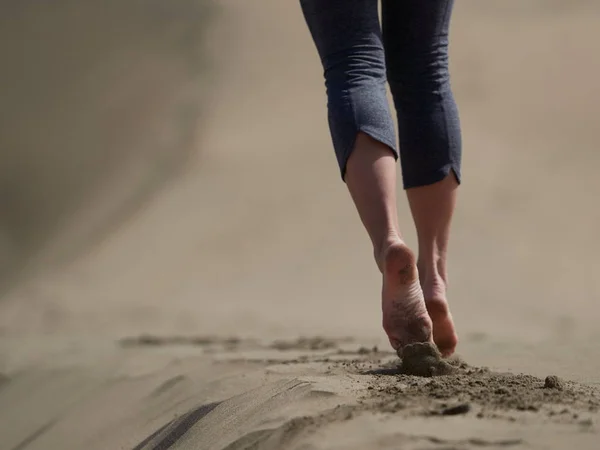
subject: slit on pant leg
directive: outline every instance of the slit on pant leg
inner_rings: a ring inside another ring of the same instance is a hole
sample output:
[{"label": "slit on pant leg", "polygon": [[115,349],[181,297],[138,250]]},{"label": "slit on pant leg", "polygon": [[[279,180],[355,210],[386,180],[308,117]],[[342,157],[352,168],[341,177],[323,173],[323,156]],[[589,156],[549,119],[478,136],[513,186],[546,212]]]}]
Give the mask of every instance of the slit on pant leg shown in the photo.
[{"label": "slit on pant leg", "polygon": [[357,134],[362,132],[388,146],[397,160],[398,156],[395,132],[386,94],[386,67],[376,0],[301,0],[302,11],[320,57],[324,73],[327,98],[328,120],[332,140],[342,179],[344,178],[348,159],[354,147]]}]

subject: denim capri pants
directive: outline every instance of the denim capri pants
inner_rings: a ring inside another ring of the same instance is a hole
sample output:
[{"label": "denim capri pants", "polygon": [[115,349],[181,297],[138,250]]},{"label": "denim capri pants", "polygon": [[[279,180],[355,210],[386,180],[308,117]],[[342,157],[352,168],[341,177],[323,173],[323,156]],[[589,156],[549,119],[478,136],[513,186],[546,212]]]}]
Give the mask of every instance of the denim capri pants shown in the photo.
[{"label": "denim capri pants", "polygon": [[[448,63],[449,27],[454,0],[381,0],[381,24],[379,19],[378,0],[300,0],[302,11],[322,63],[326,89],[329,128],[342,179],[358,133],[362,132],[389,147],[396,159],[400,158],[403,185],[405,189],[428,185],[443,180],[452,170],[459,184],[461,177],[461,133],[458,111],[451,88]],[[386,93],[386,82],[390,87],[396,113],[399,138],[399,152],[396,140],[396,135]]]}]

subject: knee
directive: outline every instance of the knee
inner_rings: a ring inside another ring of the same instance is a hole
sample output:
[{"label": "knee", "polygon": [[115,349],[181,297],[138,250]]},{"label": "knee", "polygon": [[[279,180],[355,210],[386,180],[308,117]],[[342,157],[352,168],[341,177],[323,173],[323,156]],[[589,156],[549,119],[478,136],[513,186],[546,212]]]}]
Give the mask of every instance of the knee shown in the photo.
[{"label": "knee", "polygon": [[345,91],[367,85],[378,84],[384,84],[386,80],[386,67],[382,48],[364,48],[358,53],[355,48],[329,55],[323,59],[324,74],[326,83],[328,89]]},{"label": "knee", "polygon": [[449,80],[448,51],[446,43],[440,43],[428,48],[411,50],[404,55],[397,55],[393,61],[388,61],[387,70],[387,77],[395,102],[403,104],[409,104],[414,102],[420,104],[440,98],[449,88]]}]

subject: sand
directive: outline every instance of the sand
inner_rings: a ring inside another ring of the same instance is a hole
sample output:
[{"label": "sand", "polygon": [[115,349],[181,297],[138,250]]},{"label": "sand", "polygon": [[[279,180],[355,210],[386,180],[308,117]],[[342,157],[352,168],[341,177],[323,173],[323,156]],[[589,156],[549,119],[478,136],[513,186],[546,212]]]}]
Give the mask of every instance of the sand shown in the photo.
[{"label": "sand", "polygon": [[[400,359],[391,349],[380,326],[379,277],[367,239],[338,174],[328,132],[321,68],[296,2],[269,0],[260,2],[183,0],[160,2],[56,2],[42,10],[27,1],[8,4],[0,20],[0,152],[0,420],[0,450],[355,449],[595,449],[600,438],[599,248],[597,105],[600,94],[600,60],[594,57],[600,37],[600,9],[595,1],[466,0],[458,1],[453,26],[451,64],[464,132],[464,178],[451,247],[449,295],[460,338],[457,356],[444,362],[429,348],[417,347]],[[405,198],[400,196],[400,224],[408,242],[417,242]]]},{"label": "sand", "polygon": [[449,375],[455,372],[455,369],[449,362],[445,361],[435,344],[431,343],[415,343],[405,346],[402,350],[401,363],[400,370],[407,375],[413,375],[421,377],[429,377]]}]

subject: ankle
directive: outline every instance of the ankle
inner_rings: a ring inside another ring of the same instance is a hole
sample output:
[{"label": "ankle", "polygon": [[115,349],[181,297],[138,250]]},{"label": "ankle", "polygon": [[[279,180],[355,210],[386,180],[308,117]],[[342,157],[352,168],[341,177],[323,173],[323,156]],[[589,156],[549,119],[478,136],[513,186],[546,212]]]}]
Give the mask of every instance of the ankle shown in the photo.
[{"label": "ankle", "polygon": [[422,287],[427,287],[431,290],[445,292],[447,285],[447,276],[445,260],[439,257],[425,259],[419,258],[417,265],[419,272]]}]

